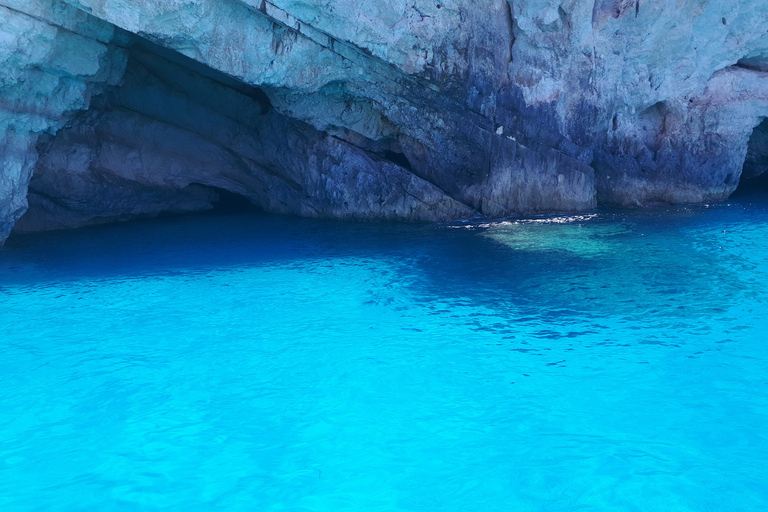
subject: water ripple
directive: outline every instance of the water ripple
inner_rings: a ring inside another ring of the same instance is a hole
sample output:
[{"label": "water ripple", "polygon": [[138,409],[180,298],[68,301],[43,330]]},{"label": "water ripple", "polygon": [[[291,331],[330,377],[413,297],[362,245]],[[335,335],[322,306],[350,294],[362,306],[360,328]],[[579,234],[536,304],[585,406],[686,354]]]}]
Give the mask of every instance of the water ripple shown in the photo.
[{"label": "water ripple", "polygon": [[733,204],[511,220],[462,227],[341,223],[259,216],[181,218],[11,239],[0,253],[0,504],[3,510],[379,510],[383,511],[594,510],[763,510],[768,502],[763,466],[768,457],[768,348],[767,344],[768,210],[764,204]]}]

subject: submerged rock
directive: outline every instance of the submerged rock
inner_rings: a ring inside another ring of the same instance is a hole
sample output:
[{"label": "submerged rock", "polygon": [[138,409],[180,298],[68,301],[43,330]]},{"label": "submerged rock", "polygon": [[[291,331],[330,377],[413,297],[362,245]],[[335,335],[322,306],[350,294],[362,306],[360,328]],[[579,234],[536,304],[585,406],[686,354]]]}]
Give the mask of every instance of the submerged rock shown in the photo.
[{"label": "submerged rock", "polygon": [[768,130],[758,127],[768,113],[768,12],[758,0],[713,3],[628,0],[491,0],[481,5],[467,0],[370,2],[301,0],[147,0],[0,0],[0,162],[0,240],[16,225],[19,231],[61,228],[170,211],[195,211],[210,208],[220,189],[239,194],[266,211],[323,217],[438,221],[479,216],[499,217],[530,212],[577,212],[602,204],[632,205],[722,200],[735,190],[742,172],[753,177],[766,169]]}]

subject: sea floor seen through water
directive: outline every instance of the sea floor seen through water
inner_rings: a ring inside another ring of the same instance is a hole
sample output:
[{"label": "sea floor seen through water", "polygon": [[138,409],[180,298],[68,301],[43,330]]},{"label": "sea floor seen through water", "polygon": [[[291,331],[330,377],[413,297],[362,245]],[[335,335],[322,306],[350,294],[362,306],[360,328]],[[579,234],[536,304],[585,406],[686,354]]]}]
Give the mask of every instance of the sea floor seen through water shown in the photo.
[{"label": "sea floor seen through water", "polygon": [[0,254],[0,511],[484,511],[768,511],[768,200],[474,224],[424,225],[342,223],[252,214],[174,218],[11,238]]}]

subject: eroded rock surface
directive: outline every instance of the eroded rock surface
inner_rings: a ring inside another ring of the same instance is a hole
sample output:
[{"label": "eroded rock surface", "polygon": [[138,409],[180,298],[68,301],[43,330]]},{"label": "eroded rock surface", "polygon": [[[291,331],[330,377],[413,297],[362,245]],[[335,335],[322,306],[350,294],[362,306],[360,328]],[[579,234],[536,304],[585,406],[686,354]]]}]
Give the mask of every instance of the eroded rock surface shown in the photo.
[{"label": "eroded rock surface", "polygon": [[45,0],[4,0],[0,6],[0,242],[6,238],[14,224],[27,208],[27,188],[37,157],[35,146],[40,135],[46,133],[55,133],[66,121],[70,114],[88,108],[91,96],[99,92],[104,85],[120,81],[125,60],[122,50],[109,44],[114,34],[113,26],[66,5]]},{"label": "eroded rock surface", "polygon": [[763,119],[768,115],[768,6],[761,0],[722,2],[642,0],[491,0],[487,2],[404,0],[388,2],[296,0],[0,0],[0,60],[0,120],[3,170],[0,185],[0,239],[25,211],[30,177],[29,212],[18,224],[17,230],[51,229],[170,211],[209,209],[218,188],[235,192],[267,211],[337,218],[434,220],[590,209],[599,203],[638,206],[659,202],[721,201],[734,191],[742,175],[755,176],[767,168]]},{"label": "eroded rock surface", "polygon": [[218,197],[211,187],[232,191],[271,212],[342,218],[439,220],[446,215],[457,218],[473,215],[471,209],[444,194],[441,190],[372,151],[366,151],[276,111],[261,90],[245,86],[213,72],[209,78],[189,69],[194,64],[176,55],[175,62],[160,56],[154,46],[131,40],[128,44],[130,58],[120,87],[111,87],[67,127],[38,145],[41,155],[30,185],[30,211],[16,227],[23,231],[50,229],[160,213],[206,210]]}]

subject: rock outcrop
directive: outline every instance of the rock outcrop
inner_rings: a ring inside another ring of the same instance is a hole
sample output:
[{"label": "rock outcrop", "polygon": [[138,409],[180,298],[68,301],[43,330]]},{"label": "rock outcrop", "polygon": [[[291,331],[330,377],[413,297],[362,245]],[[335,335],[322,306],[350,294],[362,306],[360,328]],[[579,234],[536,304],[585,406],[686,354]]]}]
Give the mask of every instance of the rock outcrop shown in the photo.
[{"label": "rock outcrop", "polygon": [[27,187],[37,160],[36,142],[41,134],[54,133],[63,126],[72,114],[88,108],[92,96],[101,92],[106,85],[119,83],[125,63],[125,51],[110,44],[115,32],[114,26],[94,18],[66,5],[45,0],[4,0],[0,5],[0,242],[6,238],[14,224],[27,209]]},{"label": "rock outcrop", "polygon": [[109,88],[89,109],[52,137],[44,137],[37,146],[41,155],[29,188],[30,211],[15,226],[20,231],[52,229],[160,213],[205,210],[218,198],[214,188],[232,191],[271,212],[340,218],[438,220],[447,216],[457,218],[472,216],[471,209],[446,195],[443,191],[386,159],[386,154],[362,149],[277,112],[262,92],[209,71],[210,78],[189,69],[195,64],[180,56],[160,57],[161,49],[135,39],[126,43],[130,55],[121,86]]},{"label": "rock outcrop", "polygon": [[768,167],[768,130],[762,122],[768,114],[768,8],[759,0],[726,2],[642,0],[491,0],[487,2],[406,0],[389,2],[293,0],[0,0],[0,197],[0,240],[10,232],[60,228],[166,212],[209,209],[222,189],[238,194],[266,211],[338,218],[423,220],[430,221],[551,211],[581,211],[602,204],[637,206],[660,202],[721,201],[734,191],[742,175],[756,177]]}]

